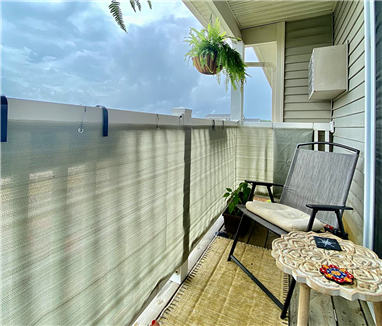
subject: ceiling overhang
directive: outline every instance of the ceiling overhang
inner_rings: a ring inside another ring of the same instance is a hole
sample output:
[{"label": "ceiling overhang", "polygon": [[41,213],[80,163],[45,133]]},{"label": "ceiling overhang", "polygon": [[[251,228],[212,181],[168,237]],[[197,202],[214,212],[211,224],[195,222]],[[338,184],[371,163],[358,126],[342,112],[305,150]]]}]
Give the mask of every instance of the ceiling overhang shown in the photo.
[{"label": "ceiling overhang", "polygon": [[254,0],[250,1],[222,0],[218,1],[214,0],[182,0],[203,26],[207,26],[208,22],[212,19],[219,18],[221,22],[222,28],[228,35],[241,38],[244,30],[255,27],[281,22],[295,21],[319,16],[332,13],[337,2],[335,1],[304,1],[300,0],[294,1],[258,1]]}]

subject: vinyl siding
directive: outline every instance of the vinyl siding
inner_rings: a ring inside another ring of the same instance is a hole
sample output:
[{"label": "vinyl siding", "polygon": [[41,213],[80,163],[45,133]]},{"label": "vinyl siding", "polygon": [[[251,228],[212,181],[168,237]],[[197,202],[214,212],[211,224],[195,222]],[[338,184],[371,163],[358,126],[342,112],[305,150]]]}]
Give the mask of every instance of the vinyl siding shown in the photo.
[{"label": "vinyl siding", "polygon": [[285,40],[285,56],[284,111],[284,122],[329,122],[331,114],[331,105],[330,101],[313,102],[308,102],[308,67],[310,58],[313,48],[333,45],[332,15],[326,15],[314,18],[286,23]]},{"label": "vinyl siding", "polygon": [[363,2],[360,1],[338,2],[335,9],[334,16],[334,45],[343,44],[349,42],[349,61],[348,72],[349,88],[348,92],[334,99],[332,116],[335,123],[334,141],[357,148],[361,151],[359,160],[353,180],[348,199],[348,205],[355,209],[350,213],[346,212],[344,219],[345,226],[351,238],[358,243],[362,243],[363,223],[363,195],[364,175],[363,171],[364,165],[364,127],[365,87],[365,79],[364,74],[365,70],[364,45],[364,23]]}]

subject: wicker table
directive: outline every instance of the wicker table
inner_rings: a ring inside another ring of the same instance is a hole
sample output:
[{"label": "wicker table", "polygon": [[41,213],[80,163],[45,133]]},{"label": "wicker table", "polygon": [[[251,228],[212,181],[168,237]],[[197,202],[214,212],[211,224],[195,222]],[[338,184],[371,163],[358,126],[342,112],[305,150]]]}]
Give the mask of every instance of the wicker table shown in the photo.
[{"label": "wicker table", "polygon": [[[382,326],[382,262],[374,252],[364,247],[355,244],[350,241],[341,239],[329,233],[319,234],[312,232],[304,232],[294,231],[284,235],[272,242],[272,255],[276,260],[276,265],[284,272],[293,276],[295,280],[299,283],[300,288],[297,325],[307,325],[309,317],[309,308],[310,288],[325,294],[335,296],[341,296],[349,300],[356,300],[358,299],[373,302],[377,323],[378,326]],[[340,285],[334,282],[328,280],[321,274],[319,270],[322,264],[332,264],[346,269],[353,274],[355,280],[352,285]],[[317,248],[313,236],[316,236],[337,239],[343,251],[328,250]]]}]

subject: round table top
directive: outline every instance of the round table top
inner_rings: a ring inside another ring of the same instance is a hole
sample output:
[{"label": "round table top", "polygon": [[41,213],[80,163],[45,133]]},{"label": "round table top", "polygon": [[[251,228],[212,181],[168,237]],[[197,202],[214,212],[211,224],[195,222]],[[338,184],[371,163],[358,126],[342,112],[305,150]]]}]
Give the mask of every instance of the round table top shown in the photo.
[{"label": "round table top", "polygon": [[[362,246],[357,245],[348,240],[344,240],[329,233],[322,233],[294,231],[284,235],[272,242],[272,255],[276,260],[276,265],[284,272],[293,276],[297,282],[305,283],[311,288],[322,293],[335,296],[341,296],[349,300],[382,301],[382,262],[374,252]],[[321,274],[319,269],[323,264],[328,265],[332,264],[345,269],[355,276],[353,285],[341,285],[327,279]],[[342,251],[330,250],[322,249],[317,247],[313,236],[336,239],[341,247]]]}]

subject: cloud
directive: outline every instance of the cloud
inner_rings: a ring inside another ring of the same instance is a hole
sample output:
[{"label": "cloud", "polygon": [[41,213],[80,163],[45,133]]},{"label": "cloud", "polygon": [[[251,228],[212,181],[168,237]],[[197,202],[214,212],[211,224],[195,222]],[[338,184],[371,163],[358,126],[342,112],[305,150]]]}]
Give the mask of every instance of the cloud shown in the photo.
[{"label": "cloud", "polygon": [[193,109],[193,116],[202,117],[211,112],[228,113],[230,105],[230,94],[226,90],[224,80],[219,86],[214,76],[200,75],[184,57],[189,47],[184,41],[191,27],[201,27],[181,1],[161,2],[153,2],[153,10],[149,10],[142,0],[142,12],[134,14],[128,5],[123,4],[123,10],[128,27],[128,34],[120,30],[109,13],[107,6],[109,1],[93,2],[82,1],[74,2],[62,2],[58,3],[6,2],[2,4],[3,33],[2,46],[2,93],[10,97],[24,98],[65,103],[88,105],[102,104],[108,107],[162,113],[170,113],[172,108],[181,106]]}]

